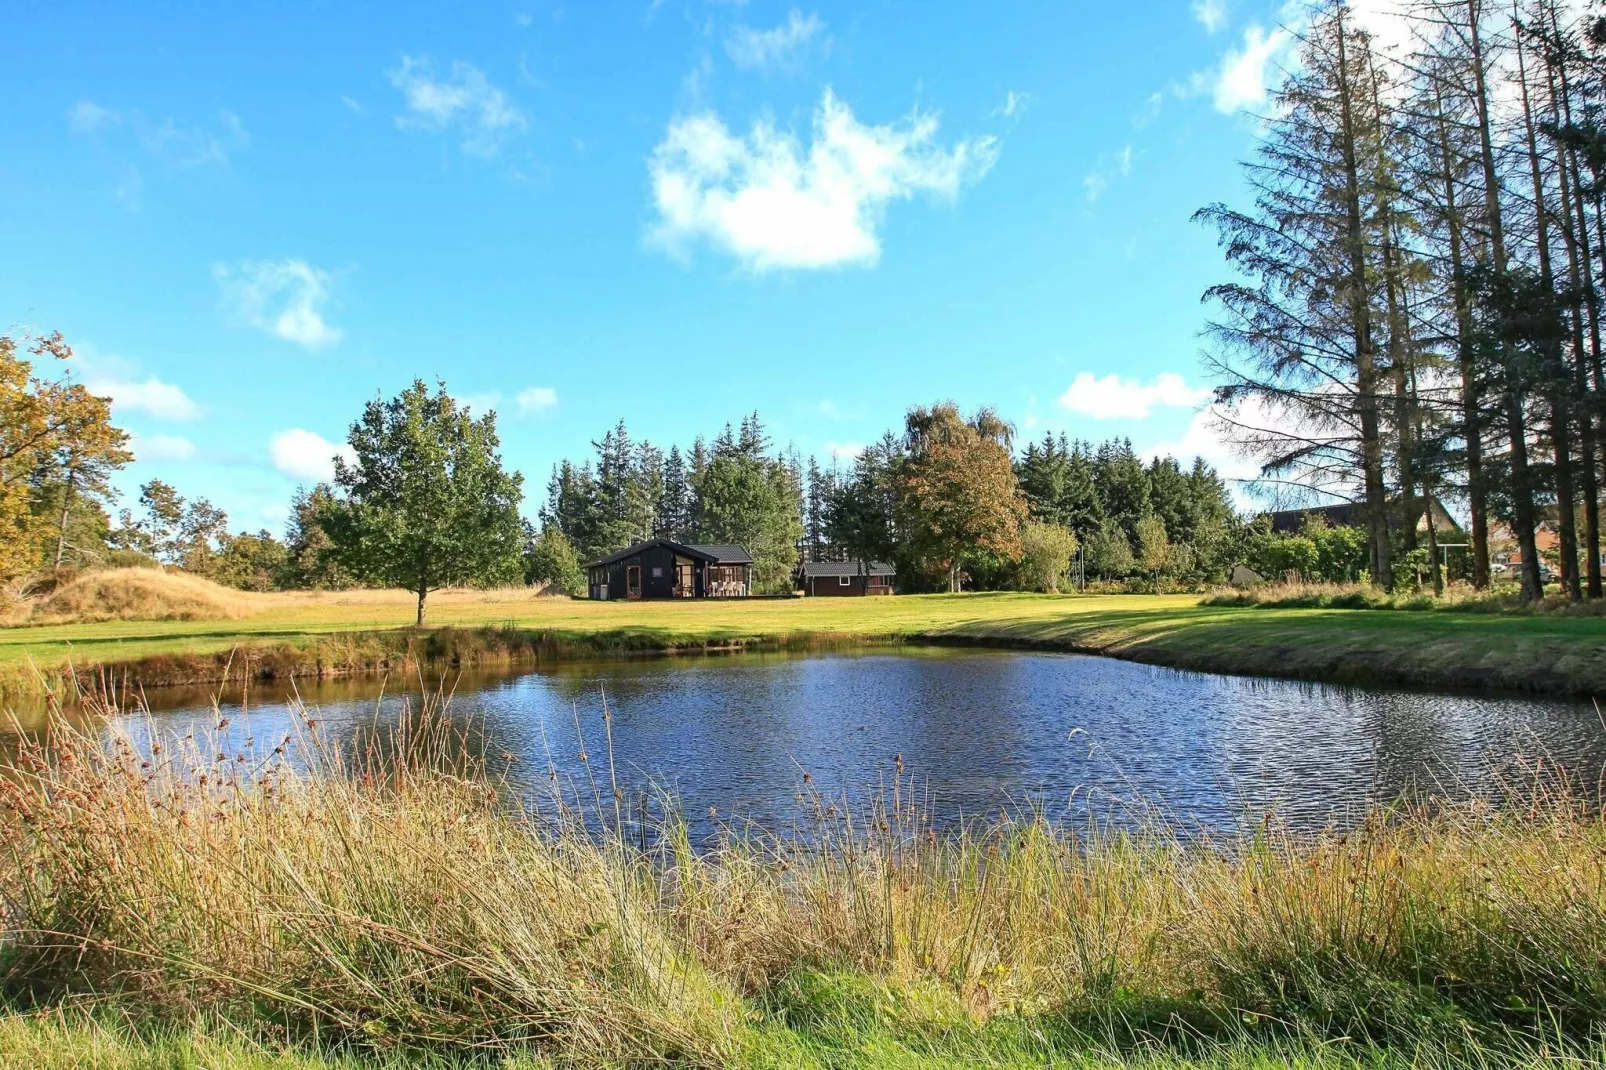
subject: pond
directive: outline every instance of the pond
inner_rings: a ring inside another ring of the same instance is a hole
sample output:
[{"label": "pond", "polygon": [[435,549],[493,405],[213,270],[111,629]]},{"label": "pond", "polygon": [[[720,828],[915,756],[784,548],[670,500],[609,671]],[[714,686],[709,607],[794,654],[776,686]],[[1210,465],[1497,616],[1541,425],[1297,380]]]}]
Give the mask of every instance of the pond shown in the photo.
[{"label": "pond", "polygon": [[[581,750],[589,752],[589,774],[606,783],[608,772],[603,702],[612,713],[612,763],[621,787],[633,795],[653,785],[672,792],[700,835],[726,819],[783,828],[804,816],[799,794],[804,776],[824,796],[861,802],[903,769],[942,826],[1032,805],[1057,818],[1132,821],[1155,811],[1187,827],[1232,827],[1274,811],[1304,828],[1352,818],[1371,804],[1410,794],[1465,795],[1527,780],[1536,761],[1593,793],[1606,762],[1606,730],[1590,701],[1372,690],[1184,672],[1091,656],[942,649],[847,653],[636,659],[450,677],[452,718],[482,733],[500,771],[532,796],[547,791],[553,767],[568,790],[592,797]],[[366,679],[303,684],[299,693],[326,735],[347,739],[376,722],[394,722],[402,705],[398,683]],[[269,746],[294,729],[283,689],[219,695],[227,749]],[[123,719],[135,738],[210,730],[216,723],[209,692],[151,692],[151,715]]]}]

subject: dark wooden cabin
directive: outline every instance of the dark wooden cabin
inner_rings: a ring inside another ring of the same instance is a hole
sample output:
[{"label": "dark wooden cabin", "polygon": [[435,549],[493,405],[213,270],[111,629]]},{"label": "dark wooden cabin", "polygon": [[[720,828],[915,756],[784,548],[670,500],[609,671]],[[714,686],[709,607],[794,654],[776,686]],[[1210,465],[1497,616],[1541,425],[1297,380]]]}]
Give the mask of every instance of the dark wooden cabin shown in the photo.
[{"label": "dark wooden cabin", "polygon": [[668,539],[654,538],[632,544],[624,549],[582,565],[587,572],[589,597],[598,600],[745,597],[750,594],[751,556],[740,546],[720,544],[683,544]]},{"label": "dark wooden cabin", "polygon": [[803,562],[798,571],[800,586],[806,596],[846,596],[889,595],[893,593],[894,567],[884,562]]}]

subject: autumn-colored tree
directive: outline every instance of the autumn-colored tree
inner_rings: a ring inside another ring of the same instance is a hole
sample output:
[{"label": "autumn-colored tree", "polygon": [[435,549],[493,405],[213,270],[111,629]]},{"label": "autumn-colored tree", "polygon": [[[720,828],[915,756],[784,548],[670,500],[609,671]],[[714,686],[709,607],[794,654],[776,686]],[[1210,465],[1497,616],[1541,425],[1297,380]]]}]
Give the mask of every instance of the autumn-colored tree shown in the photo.
[{"label": "autumn-colored tree", "polygon": [[[111,425],[110,403],[72,380],[69,365],[73,351],[58,332],[42,337],[0,335],[0,589],[9,589],[18,579],[40,566],[41,526],[55,524],[56,534],[52,565],[59,566],[67,551],[67,528],[74,501],[84,496],[109,498],[108,476],[131,460],[125,433]],[[34,508],[41,487],[65,480],[68,491],[61,496],[61,509],[53,518]],[[36,360],[59,372],[54,378],[35,369]]]},{"label": "autumn-colored tree", "polygon": [[932,571],[946,573],[950,592],[960,591],[962,568],[967,557],[981,550],[1013,562],[1021,555],[1020,532],[1027,515],[1026,504],[1017,489],[1010,448],[1013,429],[991,409],[983,408],[967,420],[953,402],[942,402],[930,408],[918,407],[909,411],[905,424],[906,460],[900,469],[898,495],[900,529],[906,532],[912,555]]}]

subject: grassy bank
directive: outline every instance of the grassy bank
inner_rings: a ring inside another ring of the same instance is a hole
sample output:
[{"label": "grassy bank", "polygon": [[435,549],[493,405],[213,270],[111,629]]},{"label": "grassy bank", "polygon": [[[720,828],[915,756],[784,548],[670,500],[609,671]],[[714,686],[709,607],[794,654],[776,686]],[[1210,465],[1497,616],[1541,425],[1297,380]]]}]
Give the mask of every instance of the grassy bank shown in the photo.
[{"label": "grassy bank", "polygon": [[[1606,833],[1598,813],[1557,795],[1516,808],[1381,813],[1344,835],[1294,836],[1271,820],[1253,833],[1217,841],[1178,840],[1159,824],[1141,836],[1114,836],[1022,819],[937,838],[896,785],[873,812],[846,815],[815,799],[816,823],[798,836],[774,839],[750,832],[695,851],[679,825],[619,833],[605,765],[575,807],[542,821],[510,809],[455,736],[427,713],[351,756],[320,749],[315,725],[236,757],[199,740],[169,740],[154,754],[56,729],[52,751],[30,750],[0,787],[0,900],[5,906],[0,992],[15,1014],[0,1030],[0,1054],[99,1042],[134,1066],[140,1053],[212,1044],[242,1065],[325,1065],[325,1059],[507,1057],[538,1065],[855,1066],[1104,1064],[1127,1058],[1163,1065],[1265,1065],[1290,1054],[1313,1065],[1405,1065],[1425,1053],[1444,1065],[1493,1065],[1533,1056],[1598,1064],[1606,1007]],[[244,1061],[290,1048],[281,1063]],[[289,763],[305,747],[309,773]]]},{"label": "grassy bank", "polygon": [[1385,613],[1350,610],[1201,605],[1195,596],[1053,596],[1018,594],[899,596],[894,598],[608,603],[529,597],[521,593],[450,591],[432,598],[432,629],[421,634],[408,627],[413,608],[404,592],[362,592],[263,596],[262,608],[245,618],[207,621],[124,621],[0,629],[0,697],[31,693],[70,662],[82,673],[109,666],[145,686],[216,681],[248,673],[279,678],[409,668],[416,664],[464,665],[640,650],[695,650],[710,647],[802,647],[894,641],[965,642],[1093,652],[1185,668],[1335,681],[1584,694],[1606,694],[1606,618],[1461,612]]}]

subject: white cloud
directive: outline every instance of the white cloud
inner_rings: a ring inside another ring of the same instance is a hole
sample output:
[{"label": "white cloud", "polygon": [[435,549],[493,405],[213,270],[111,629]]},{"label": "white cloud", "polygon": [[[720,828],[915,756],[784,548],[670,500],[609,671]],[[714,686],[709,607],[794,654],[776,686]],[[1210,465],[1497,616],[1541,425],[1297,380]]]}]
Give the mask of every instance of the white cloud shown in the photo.
[{"label": "white cloud", "polygon": [[[185,124],[169,117],[156,124],[138,110],[120,112],[86,99],[75,103],[67,112],[68,125],[75,134],[101,138],[114,150],[138,150],[172,170],[195,169],[213,166],[227,168],[232,152],[248,147],[251,139],[238,115],[228,110],[219,112],[220,128]],[[133,171],[133,163],[126,163],[125,167]],[[130,181],[137,184],[137,172]]]},{"label": "white cloud", "polygon": [[[1240,509],[1249,509],[1257,506],[1258,497],[1253,491],[1253,483],[1259,476],[1259,467],[1256,461],[1243,453],[1229,440],[1223,419],[1227,414],[1216,406],[1207,406],[1194,414],[1180,438],[1158,442],[1139,453],[1146,460],[1162,457],[1175,457],[1184,468],[1191,466],[1193,458],[1199,458],[1216,470],[1225,481]],[[1245,415],[1241,411],[1234,419],[1241,421]],[[1251,422],[1258,419],[1258,414],[1250,417]]]},{"label": "white cloud", "polygon": [[526,128],[527,120],[501,89],[495,87],[477,67],[461,61],[454,61],[448,76],[437,78],[432,62],[426,57],[417,58],[403,55],[400,67],[387,73],[392,84],[404,94],[407,110],[395,119],[398,128],[440,132],[454,130],[462,136],[461,148],[471,155],[488,158],[496,155],[507,138]]},{"label": "white cloud", "polygon": [[358,115],[365,115],[365,108],[359,101],[347,95],[343,95],[339,98],[345,106],[354,113]]},{"label": "white cloud", "polygon": [[1227,6],[1225,0],[1193,0],[1191,10],[1194,17],[1206,30],[1210,34],[1214,34],[1225,25],[1227,17]]},{"label": "white cloud", "polygon": [[1176,372],[1162,372],[1147,384],[1134,379],[1124,379],[1112,373],[1101,378],[1082,371],[1076,375],[1069,387],[1058,399],[1058,405],[1071,412],[1099,419],[1146,419],[1155,407],[1187,408],[1202,404],[1210,398],[1211,390],[1206,387],[1192,387]]},{"label": "white cloud", "polygon": [[274,468],[282,474],[298,480],[321,482],[331,480],[334,474],[334,456],[339,455],[349,463],[355,463],[355,454],[349,445],[332,443],[316,433],[299,428],[276,432],[270,440],[270,457]]},{"label": "white cloud", "polygon": [[326,321],[323,307],[329,299],[332,281],[330,274],[300,259],[288,258],[278,261],[246,261],[231,269],[223,264],[214,265],[213,273],[219,284],[226,304],[253,326],[310,349],[318,349],[335,344],[343,337],[343,331]]},{"label": "white cloud", "polygon": [[1289,31],[1280,27],[1268,32],[1258,25],[1251,25],[1245,31],[1241,48],[1229,50],[1223,58],[1213,89],[1214,105],[1218,111],[1229,114],[1248,108],[1264,106],[1268,95],[1268,67],[1280,59],[1295,40]]},{"label": "white cloud", "polygon": [[1146,99],[1143,107],[1133,120],[1133,125],[1139,129],[1143,129],[1153,122],[1159,115],[1163,107],[1165,94],[1159,91],[1154,91]]},{"label": "white cloud", "polygon": [[178,386],[150,377],[143,381],[91,380],[87,385],[91,394],[112,398],[114,407],[141,412],[158,419],[177,421],[188,421],[196,419],[201,415],[201,407]]},{"label": "white cloud", "polygon": [[1006,94],[1005,102],[991,113],[994,117],[1016,118],[1024,112],[1034,99],[1031,93],[1010,90]]},{"label": "white cloud", "polygon": [[515,398],[521,413],[530,414],[544,411],[554,408],[558,403],[557,391],[551,387],[532,386],[520,391]]},{"label": "white cloud", "polygon": [[160,434],[148,436],[131,436],[130,445],[137,461],[183,461],[191,459],[195,453],[195,445],[183,437]]},{"label": "white cloud", "polygon": [[720,117],[710,112],[674,119],[648,164],[658,216],[649,238],[675,254],[701,238],[726,251],[755,271],[876,263],[881,251],[877,230],[888,204],[923,192],[952,201],[963,185],[980,180],[998,158],[995,137],[965,138],[948,150],[935,143],[939,120],[932,114],[913,113],[899,125],[866,126],[828,87],[813,118],[812,139],[806,148],[796,136],[760,120],[746,137],[734,136]]},{"label": "white cloud", "polygon": [[823,449],[834,461],[846,461],[855,459],[868,448],[863,444],[850,442],[844,443],[828,442],[823,444]]},{"label": "white cloud", "polygon": [[459,395],[457,399],[462,407],[470,409],[473,413],[483,414],[494,410],[499,404],[502,396],[496,391],[486,391],[478,393]]},{"label": "white cloud", "polygon": [[746,26],[737,26],[725,40],[725,50],[735,64],[742,69],[765,69],[777,67],[789,67],[795,63],[803,49],[819,37],[823,45],[828,43],[828,38],[822,38],[826,25],[814,12],[805,17],[796,9],[792,9],[784,23],[767,30],[756,30]]},{"label": "white cloud", "polygon": [[1083,179],[1083,187],[1086,200],[1090,203],[1096,201],[1109,186],[1114,177],[1128,177],[1131,173],[1133,154],[1132,146],[1128,145],[1122,148],[1118,153],[1102,156],[1094,169]]},{"label": "white cloud", "polygon": [[116,124],[120,119],[118,113],[86,99],[76,103],[68,111],[68,121],[73,132],[80,134],[91,134]]}]

